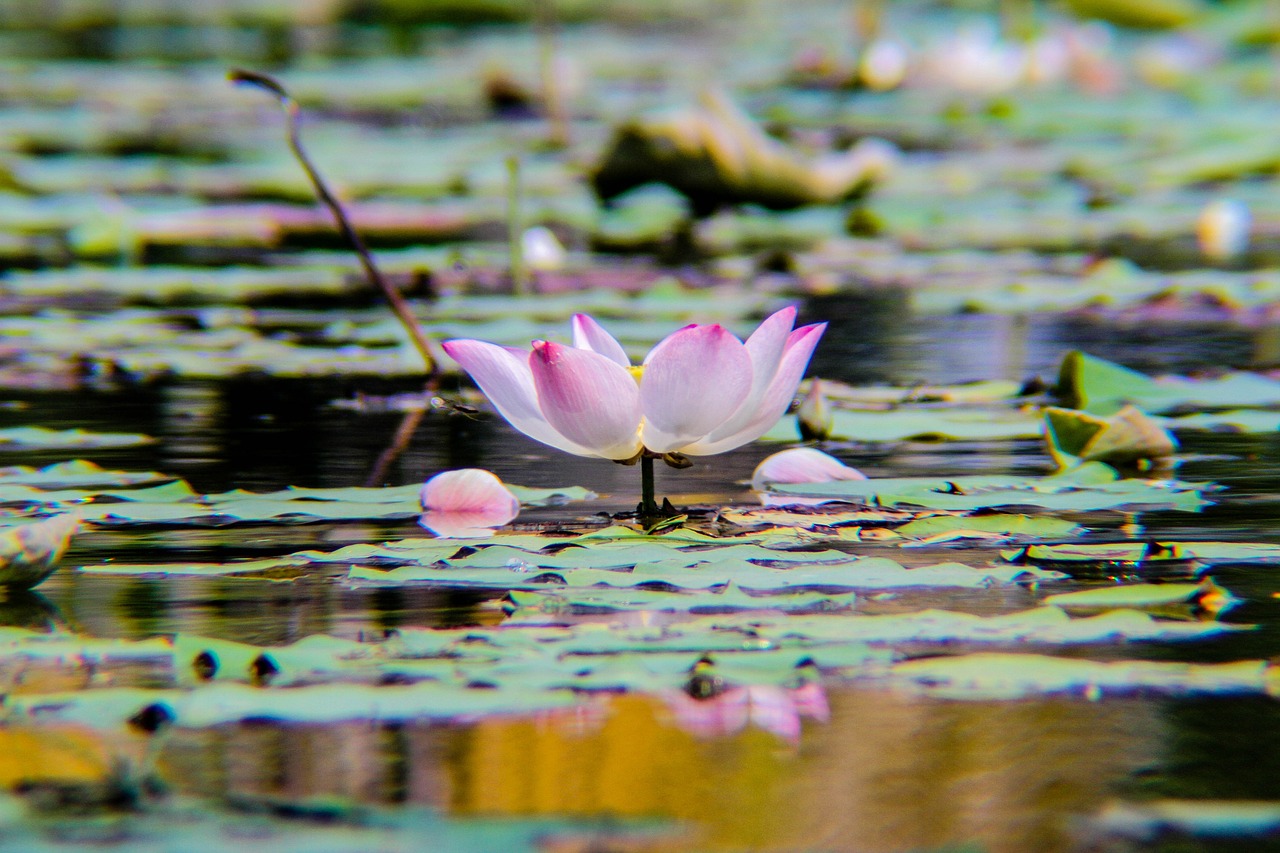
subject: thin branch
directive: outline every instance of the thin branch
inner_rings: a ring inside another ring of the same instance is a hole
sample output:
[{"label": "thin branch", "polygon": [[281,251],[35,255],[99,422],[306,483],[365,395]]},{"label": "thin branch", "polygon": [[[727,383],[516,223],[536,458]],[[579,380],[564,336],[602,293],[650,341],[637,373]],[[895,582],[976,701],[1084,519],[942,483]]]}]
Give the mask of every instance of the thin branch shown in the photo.
[{"label": "thin branch", "polygon": [[278,99],[286,117],[288,145],[306,173],[320,199],[330,211],[341,234],[358,256],[368,281],[381,290],[393,311],[406,330],[422,359],[428,375],[428,385],[432,385],[439,375],[439,367],[431,353],[426,336],[402,295],[383,276],[377,267],[364,241],[352,225],[341,204],[331,192],[302,147],[298,126],[299,105],[279,82],[266,74],[233,68],[228,74],[228,79],[234,83],[251,85],[270,93]]}]

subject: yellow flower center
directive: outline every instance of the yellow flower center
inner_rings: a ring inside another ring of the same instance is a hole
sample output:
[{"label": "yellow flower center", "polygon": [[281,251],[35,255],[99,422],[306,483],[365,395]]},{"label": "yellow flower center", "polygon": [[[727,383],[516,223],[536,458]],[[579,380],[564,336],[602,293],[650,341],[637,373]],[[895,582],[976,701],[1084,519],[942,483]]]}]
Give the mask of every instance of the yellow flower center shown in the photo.
[{"label": "yellow flower center", "polygon": [[631,374],[639,386],[641,381],[645,367],[644,365],[629,366],[627,369]]}]

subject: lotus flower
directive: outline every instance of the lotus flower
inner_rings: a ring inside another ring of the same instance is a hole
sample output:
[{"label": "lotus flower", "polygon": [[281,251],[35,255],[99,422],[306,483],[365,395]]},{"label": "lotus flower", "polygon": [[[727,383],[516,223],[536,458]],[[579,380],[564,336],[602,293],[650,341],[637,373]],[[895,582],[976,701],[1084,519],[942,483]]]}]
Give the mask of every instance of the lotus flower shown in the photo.
[{"label": "lotus flower", "polygon": [[675,462],[679,455],[711,455],[734,449],[763,435],[787,410],[826,323],[793,329],[796,311],[788,306],[765,319],[745,343],[718,324],[685,326],[658,343],[639,366],[632,366],[619,342],[593,319],[583,313],[573,317],[573,346],[535,340],[530,352],[467,338],[443,343],[444,351],[462,366],[513,427],[536,440],[572,454],[627,462],[661,456]]},{"label": "lotus flower", "polygon": [[437,474],[427,481],[420,493],[421,504],[424,511],[418,522],[436,535],[443,538],[480,538],[490,536],[499,527],[514,519],[519,511],[519,500],[505,486],[497,476],[483,469],[461,469]]}]

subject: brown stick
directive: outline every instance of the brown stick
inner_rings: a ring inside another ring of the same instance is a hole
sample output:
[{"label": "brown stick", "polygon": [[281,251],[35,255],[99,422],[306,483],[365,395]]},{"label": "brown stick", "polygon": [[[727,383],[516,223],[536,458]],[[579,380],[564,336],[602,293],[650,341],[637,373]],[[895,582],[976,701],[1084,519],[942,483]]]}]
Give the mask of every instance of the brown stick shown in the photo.
[{"label": "brown stick", "polygon": [[376,487],[382,485],[391,466],[405,451],[427,411],[426,407],[419,409],[411,409],[405,413],[390,443],[379,456],[365,483],[366,487]]},{"label": "brown stick", "polygon": [[365,243],[351,223],[339,201],[331,192],[302,147],[298,127],[299,105],[279,82],[266,74],[233,68],[228,74],[228,79],[235,83],[249,84],[275,95],[279,101],[286,115],[288,144],[310,180],[319,198],[329,208],[340,232],[358,256],[367,279],[383,293],[391,308],[406,330],[422,359],[428,375],[428,385],[432,387],[439,374],[439,367],[432,355],[424,332],[402,295],[383,277]]}]

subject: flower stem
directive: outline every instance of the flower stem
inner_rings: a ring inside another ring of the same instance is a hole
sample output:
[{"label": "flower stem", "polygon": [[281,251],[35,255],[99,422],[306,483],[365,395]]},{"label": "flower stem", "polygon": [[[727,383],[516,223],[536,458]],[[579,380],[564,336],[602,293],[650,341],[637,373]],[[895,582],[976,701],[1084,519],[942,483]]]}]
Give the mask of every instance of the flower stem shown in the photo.
[{"label": "flower stem", "polygon": [[302,167],[319,199],[329,210],[340,232],[357,256],[369,282],[381,290],[389,305],[403,326],[423,361],[428,377],[428,386],[433,388],[439,374],[439,367],[433,357],[425,334],[405,299],[395,287],[383,277],[363,239],[354,227],[341,204],[331,191],[303,149],[298,126],[299,105],[279,82],[270,76],[258,72],[234,69],[227,75],[232,82],[251,85],[275,95],[284,111],[288,144],[295,158]]},{"label": "flower stem", "polygon": [[642,500],[636,512],[643,523],[649,520],[660,520],[660,511],[655,498],[654,457],[644,453],[640,460],[642,487]]}]

